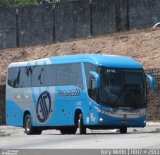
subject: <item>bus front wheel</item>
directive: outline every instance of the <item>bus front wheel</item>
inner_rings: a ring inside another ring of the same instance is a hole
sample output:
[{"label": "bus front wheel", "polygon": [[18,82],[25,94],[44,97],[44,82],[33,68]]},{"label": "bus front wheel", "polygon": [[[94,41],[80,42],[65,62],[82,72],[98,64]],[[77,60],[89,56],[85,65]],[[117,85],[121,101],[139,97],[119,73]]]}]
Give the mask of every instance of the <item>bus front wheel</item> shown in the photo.
[{"label": "bus front wheel", "polygon": [[33,127],[32,124],[32,122],[30,114],[27,114],[25,117],[24,125],[25,131],[26,134],[29,135],[37,134],[37,135],[42,133],[42,130],[41,129],[37,127]]},{"label": "bus front wheel", "polygon": [[127,132],[127,127],[123,127],[121,128],[120,129],[120,133],[122,134],[126,134]]},{"label": "bus front wheel", "polygon": [[83,124],[83,117],[81,113],[80,113],[78,118],[78,122],[79,134],[86,134],[86,128]]}]

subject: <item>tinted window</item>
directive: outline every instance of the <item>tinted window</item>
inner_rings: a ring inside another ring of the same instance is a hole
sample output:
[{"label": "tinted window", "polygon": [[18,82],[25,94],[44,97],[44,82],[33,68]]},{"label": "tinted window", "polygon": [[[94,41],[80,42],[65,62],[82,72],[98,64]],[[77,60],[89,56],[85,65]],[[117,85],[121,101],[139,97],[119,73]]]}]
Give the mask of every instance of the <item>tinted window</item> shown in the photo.
[{"label": "tinted window", "polygon": [[141,71],[131,71],[127,70],[129,71],[124,71],[124,92],[125,96],[126,106],[131,106],[131,105],[135,107],[141,107],[145,106],[146,101],[145,100],[146,96],[145,95],[145,80],[144,73]]},{"label": "tinted window", "polygon": [[123,104],[123,97],[122,99],[123,93],[123,84],[122,86],[123,80],[122,71],[118,70],[110,69],[101,69],[100,72],[100,89],[99,93],[100,101],[102,104],[111,106],[115,106],[115,104],[119,105]]},{"label": "tinted window", "polygon": [[110,72],[110,93],[116,94],[117,95],[121,94],[122,90],[122,73],[118,71],[113,71],[115,72]]},{"label": "tinted window", "polygon": [[11,67],[13,68],[9,68],[8,71],[8,85],[12,87],[17,88],[19,87],[20,71],[21,70],[17,67]]},{"label": "tinted window", "polygon": [[138,108],[145,107],[146,105],[145,85],[145,79],[143,71],[133,70],[112,69],[105,68],[101,68],[99,69],[100,77],[100,87],[99,92],[100,104],[111,107],[127,107]]},{"label": "tinted window", "polygon": [[96,65],[94,65],[90,63],[84,63],[85,71],[86,80],[87,84],[87,88],[90,89],[90,82],[89,84],[90,78],[91,76],[89,72],[92,71],[93,71],[97,72],[97,68]]},{"label": "tinted window", "polygon": [[31,78],[32,72],[31,67],[21,67],[20,70],[20,78],[19,87],[22,87],[20,88],[25,87],[30,87],[31,85]]},{"label": "tinted window", "polygon": [[35,87],[40,87],[45,85],[44,82],[45,81],[44,78],[44,66],[33,66],[32,69],[32,86]]},{"label": "tinted window", "polygon": [[65,64],[63,65],[58,65],[58,69],[57,80],[57,85],[70,85],[71,81],[71,66],[69,64]]},{"label": "tinted window", "polygon": [[45,85],[48,86],[55,86],[57,81],[57,65],[46,65],[45,68]]},{"label": "tinted window", "polygon": [[51,65],[47,65],[45,69],[45,85],[53,85],[57,86],[68,85],[75,85],[82,86],[82,81],[81,64],[79,63],[76,63],[72,64],[65,64]]},{"label": "tinted window", "polygon": [[83,85],[82,77],[81,64],[79,63],[74,63],[76,64],[71,64],[71,71],[70,73],[71,75],[70,79],[71,81],[70,80],[71,84],[80,86],[81,88]]},{"label": "tinted window", "polygon": [[26,66],[27,67],[14,68],[10,68],[8,72],[8,83],[10,86],[18,88],[18,87],[22,88],[23,87],[31,87],[52,86],[74,85],[82,86],[83,84],[82,79],[81,64],[79,63],[75,63],[73,64],[47,65],[39,65],[30,67]]}]

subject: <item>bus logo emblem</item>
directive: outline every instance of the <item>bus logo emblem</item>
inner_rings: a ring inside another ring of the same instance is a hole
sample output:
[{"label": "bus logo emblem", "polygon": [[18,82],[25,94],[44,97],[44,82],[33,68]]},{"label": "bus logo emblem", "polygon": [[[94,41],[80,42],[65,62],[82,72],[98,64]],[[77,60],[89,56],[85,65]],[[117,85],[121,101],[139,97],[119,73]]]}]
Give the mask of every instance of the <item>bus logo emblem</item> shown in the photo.
[{"label": "bus logo emblem", "polygon": [[43,123],[44,122],[47,120],[51,111],[51,97],[48,91],[43,91],[45,92],[42,92],[38,99],[37,104],[36,111],[38,120]]}]

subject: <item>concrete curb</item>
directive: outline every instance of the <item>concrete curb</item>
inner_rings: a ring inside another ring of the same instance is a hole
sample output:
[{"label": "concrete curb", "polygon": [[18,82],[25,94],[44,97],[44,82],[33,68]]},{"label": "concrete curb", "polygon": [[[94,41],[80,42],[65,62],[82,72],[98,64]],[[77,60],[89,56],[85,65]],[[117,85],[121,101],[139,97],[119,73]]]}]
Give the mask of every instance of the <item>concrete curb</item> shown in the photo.
[{"label": "concrete curb", "polygon": [[154,122],[150,121],[145,124],[148,126],[160,126],[160,122]]}]

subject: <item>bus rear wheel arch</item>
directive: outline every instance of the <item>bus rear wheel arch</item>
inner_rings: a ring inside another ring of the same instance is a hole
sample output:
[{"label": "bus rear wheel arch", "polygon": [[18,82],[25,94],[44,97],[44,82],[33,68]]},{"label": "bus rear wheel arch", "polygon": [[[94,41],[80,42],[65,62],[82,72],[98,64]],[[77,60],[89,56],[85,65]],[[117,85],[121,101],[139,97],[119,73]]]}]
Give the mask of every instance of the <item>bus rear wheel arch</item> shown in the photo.
[{"label": "bus rear wheel arch", "polygon": [[28,135],[37,135],[42,133],[42,129],[38,128],[40,127],[35,127],[32,125],[32,121],[31,116],[28,112],[25,116],[24,114],[24,125],[25,133]]}]

